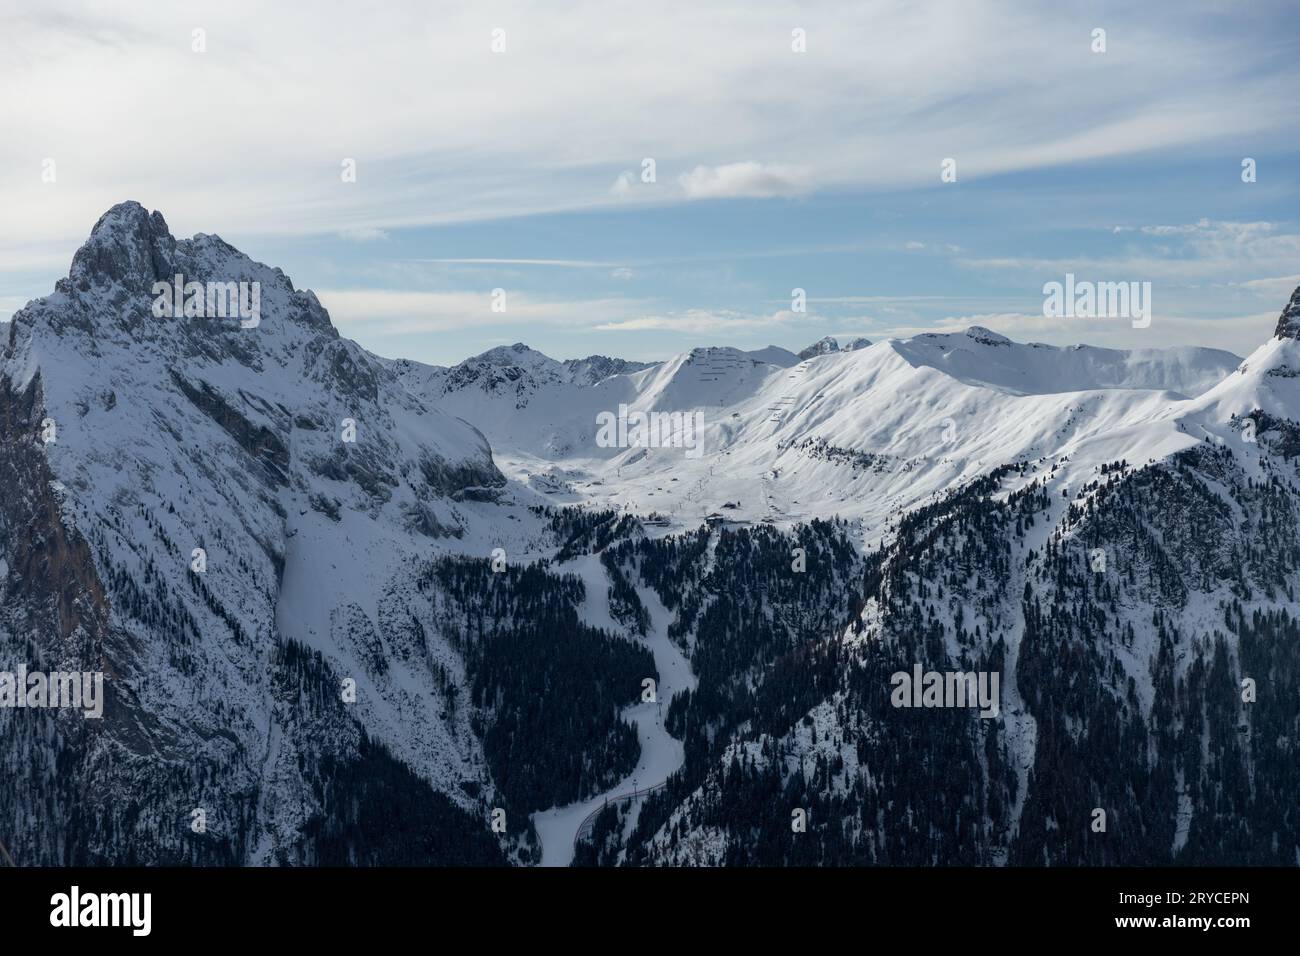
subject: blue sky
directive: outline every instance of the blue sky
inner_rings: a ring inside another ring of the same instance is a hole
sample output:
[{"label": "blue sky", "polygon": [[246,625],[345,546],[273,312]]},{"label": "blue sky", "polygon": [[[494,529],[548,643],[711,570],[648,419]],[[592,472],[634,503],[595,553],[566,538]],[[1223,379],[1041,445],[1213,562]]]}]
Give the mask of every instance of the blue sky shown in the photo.
[{"label": "blue sky", "polygon": [[[333,2],[267,13],[245,3],[195,4],[149,17],[123,4],[56,3],[35,14],[5,16],[0,82],[20,95],[1,102],[0,206],[0,316],[49,289],[100,212],[127,197],[163,211],[177,235],[213,232],[318,292],[342,332],[381,354],[448,364],[495,345],[524,341],[559,358],[599,353],[651,360],[706,344],[801,347],[823,335],[880,337],[982,324],[1020,340],[1141,347],[1200,343],[1247,353],[1266,337],[1300,275],[1300,10],[1294,3],[1146,3],[869,3],[611,6],[490,3],[396,5],[379,13]],[[1152,282],[1153,323],[1141,330],[1122,320],[1044,318],[1042,285],[1069,272],[1084,280]],[[792,289],[807,290],[807,312],[791,311]],[[956,160],[956,182],[940,182],[941,162]],[[1241,181],[1244,157],[1256,160],[1256,182]],[[644,158],[655,159],[655,183],[640,181]],[[357,181],[343,183],[339,169],[354,158]],[[495,288],[505,289],[505,312],[491,311]],[[42,181],[45,160],[57,161],[57,181]],[[1106,52],[1093,51],[1095,28],[1106,29]],[[806,51],[792,50],[794,28],[805,30]],[[505,51],[491,52],[494,29],[504,30]]]}]

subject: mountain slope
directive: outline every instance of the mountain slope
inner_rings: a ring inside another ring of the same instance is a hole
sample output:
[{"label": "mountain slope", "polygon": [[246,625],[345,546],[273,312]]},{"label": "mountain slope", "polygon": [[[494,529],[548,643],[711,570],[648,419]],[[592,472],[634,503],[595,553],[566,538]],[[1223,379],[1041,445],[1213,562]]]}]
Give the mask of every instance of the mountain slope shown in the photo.
[{"label": "mountain slope", "polygon": [[[1018,344],[981,329],[825,351],[803,361],[783,350],[699,349],[647,367],[596,357],[561,364],[521,346],[493,350],[449,370],[378,358],[339,336],[313,294],[212,236],[175,240],[160,215],[126,202],[100,219],[54,292],[13,315],[0,358],[0,655],[33,670],[103,671],[104,718],[53,709],[0,709],[0,835],[23,864],[524,864],[540,858],[530,817],[597,797],[636,770],[642,737],[625,716],[659,666],[645,635],[673,641],[694,672],[656,719],[681,745],[681,767],[657,793],[603,815],[575,859],[598,864],[1297,864],[1300,724],[1300,290],[1289,300],[1273,338],[1244,360],[1205,349],[1117,351]],[[999,675],[994,709],[896,706],[892,677],[915,669]],[[697,447],[599,440],[598,416],[631,413],[686,412],[704,416]],[[155,308],[157,290],[175,279],[258,289],[249,315]]]},{"label": "mountain slope", "polygon": [[963,333],[923,334],[896,344],[897,349],[910,363],[932,366],[962,381],[992,387],[1018,394],[1042,394],[1104,388],[1159,389],[1195,396],[1218,382],[1241,361],[1236,355],[1219,350],[1196,347],[1120,350],[1081,345],[1065,348],[1034,343],[1023,345],[981,327],[971,327]]},{"label": "mountain slope", "polygon": [[[976,327],[963,333],[890,340],[850,351],[829,351],[802,362],[769,361],[780,356],[721,348],[694,350],[641,372],[614,376],[591,387],[530,387],[527,402],[469,392],[430,391],[413,375],[403,379],[421,396],[436,394],[443,406],[484,429],[506,474],[537,487],[558,503],[586,502],[665,514],[685,529],[728,502],[734,518],[786,523],[832,513],[861,520],[865,534],[875,534],[893,513],[1009,460],[1075,457],[1087,446],[1090,463],[1139,454],[1164,454],[1189,442],[1168,420],[1238,365],[1238,357],[1208,349],[1118,350],[1021,345]],[[601,447],[596,421],[625,407],[628,412],[701,413],[703,455],[687,456],[678,448]]]},{"label": "mountain slope", "polygon": [[[482,748],[465,712],[444,720],[447,693],[436,673],[464,671],[404,572],[434,544],[474,540],[476,501],[499,495],[504,483],[481,433],[417,400],[380,362],[337,334],[312,293],[296,290],[281,271],[255,263],[212,235],[175,241],[160,215],[126,202],[102,216],[54,293],[15,313],[0,365],[0,402],[5,430],[0,466],[20,494],[6,497],[2,527],[5,609],[0,638],[15,658],[107,672],[103,724],[73,718],[70,735],[54,737],[84,770],[70,779],[63,814],[35,814],[40,791],[7,792],[4,818],[42,817],[30,832],[8,835],[7,843],[24,861],[121,861],[125,846],[137,861],[316,862],[337,853],[375,860],[377,848],[339,845],[333,831],[347,822],[329,802],[355,803],[344,782],[426,807],[411,817],[415,830],[387,852],[405,854],[461,830],[446,851],[481,861],[501,859],[501,849],[482,828],[452,821],[479,813],[477,793],[491,791]],[[155,314],[153,286],[178,274],[186,281],[260,284],[260,323],[250,328],[231,318]],[[55,759],[25,719],[7,711],[10,762]],[[59,819],[100,821],[96,833],[54,831]],[[356,682],[355,702],[343,701],[343,679]],[[204,810],[205,831],[190,828],[196,809]],[[65,726],[64,715],[32,715]]]},{"label": "mountain slope", "polygon": [[[1141,458],[1066,462],[1007,461],[900,514],[866,560],[859,600],[841,628],[806,638],[796,650],[807,662],[796,681],[775,662],[752,657],[752,686],[782,685],[782,699],[803,699],[804,712],[779,727],[734,723],[740,708],[686,700],[668,719],[686,735],[687,768],[644,804],[627,839],[602,850],[606,857],[636,864],[753,865],[1080,865],[1300,865],[1295,787],[1300,784],[1300,441],[1300,400],[1290,375],[1296,344],[1284,313],[1279,332],[1220,385],[1135,428]],[[999,676],[992,715],[964,705],[899,707],[895,676],[916,671]],[[686,622],[679,634],[698,657],[741,637],[726,622]],[[711,566],[736,575],[706,587],[722,597],[754,570],[733,560]],[[669,565],[654,576],[669,583],[690,575],[689,564]],[[791,827],[791,815],[801,810],[806,828]]]}]

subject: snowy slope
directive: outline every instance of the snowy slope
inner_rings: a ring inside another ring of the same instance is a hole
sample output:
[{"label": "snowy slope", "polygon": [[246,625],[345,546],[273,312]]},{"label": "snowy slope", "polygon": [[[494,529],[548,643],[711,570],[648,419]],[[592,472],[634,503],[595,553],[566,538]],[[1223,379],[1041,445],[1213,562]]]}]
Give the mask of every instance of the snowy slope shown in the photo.
[{"label": "snowy slope", "polygon": [[830,336],[826,336],[801,350],[797,355],[800,360],[804,360],[838,352],[840,348],[838,341]]},{"label": "snowy slope", "polygon": [[[1047,498],[1038,524],[1018,537],[1011,574],[992,588],[982,634],[1005,636],[1009,747],[1023,813],[1039,726],[1015,686],[1026,628],[1018,602],[1024,586],[1042,586],[1029,555],[1072,537],[1061,521],[1104,467],[1121,459],[1139,467],[1189,449],[1230,447],[1234,465],[1252,481],[1289,464],[1300,444],[1300,289],[1285,308],[1275,337],[1245,359],[1205,348],[1118,350],[1016,343],[983,329],[840,347],[829,338],[804,351],[699,348],[652,366],[599,356],[559,362],[517,343],[445,368],[379,358],[339,336],[314,295],[211,235],[175,240],[161,215],[126,202],[102,216],[54,293],[31,303],[0,329],[0,474],[10,489],[0,507],[0,648],[110,672],[107,730],[77,739],[75,757],[49,751],[43,731],[11,738],[9,760],[30,767],[83,759],[105,820],[174,846],[193,806],[209,807],[212,833],[237,849],[239,862],[294,861],[302,835],[338,811],[323,805],[317,763],[354,758],[371,738],[465,812],[481,815],[495,795],[480,729],[452,697],[467,683],[461,629],[416,582],[434,558],[507,549],[512,563],[553,555],[557,542],[531,504],[578,504],[667,517],[652,535],[695,528],[707,517],[790,528],[820,516],[848,518],[862,551],[887,550],[906,514],[1001,468],[994,496],[1002,501],[1038,482]],[[180,274],[187,280],[259,284],[261,322],[152,314],[153,284]],[[705,425],[698,457],[678,447],[601,447],[596,420],[621,411],[699,413]],[[665,701],[694,683],[664,604],[634,581],[654,621],[647,643],[659,668]],[[1256,485],[1238,481],[1221,513],[1204,504],[1196,519],[1222,533],[1206,547],[1264,554],[1262,531],[1288,522],[1251,518],[1227,538],[1223,516],[1258,505]],[[685,755],[647,704],[628,708],[643,747],[630,784],[658,783]],[[585,583],[585,620],[617,634],[606,588],[614,584],[595,555],[582,553],[559,567]],[[547,863],[567,860],[574,826],[604,795],[536,814]],[[1157,646],[1149,633],[1114,653],[1140,707],[1152,707]],[[845,732],[827,701],[811,714],[819,738],[791,729],[786,742],[806,754]],[[36,803],[8,810],[32,823],[20,851],[48,860],[64,835],[42,831]],[[1222,618],[1222,607],[1202,595],[1179,610],[1178,624],[1198,635]],[[1137,593],[1119,619],[1141,624],[1166,594]],[[285,665],[287,644],[319,657],[320,665]],[[346,678],[357,691],[339,716],[336,688]],[[1175,521],[1154,539],[1175,553]],[[1202,561],[1206,581],[1223,570],[1214,553]],[[129,811],[134,793],[150,793],[145,814]],[[862,621],[879,625],[882,606],[868,602]],[[931,616],[956,633],[950,607]]]},{"label": "snowy slope", "polygon": [[[716,348],[695,350],[638,373],[613,376],[590,388],[566,384],[530,387],[526,403],[480,392],[442,392],[438,400],[448,410],[475,423],[490,439],[505,473],[543,489],[558,503],[588,502],[670,514],[683,528],[730,503],[729,518],[787,523],[833,514],[861,519],[872,534],[891,514],[1006,461],[1087,456],[1087,463],[1170,453],[1190,441],[1171,422],[1193,397],[1217,383],[1241,362],[1230,353],[1198,348],[1121,350],[1019,344],[981,328],[963,333],[925,335],[842,351],[825,346],[803,362],[783,361],[781,355]],[[694,459],[675,448],[604,448],[597,446],[597,415],[625,407],[631,411],[701,412],[705,422],[704,455]],[[417,374],[403,378],[419,394],[427,394]]]},{"label": "snowy slope", "polygon": [[1021,394],[1039,394],[1105,388],[1162,389],[1195,396],[1218,382],[1241,361],[1238,357],[1225,351],[1198,347],[1175,347],[1159,349],[1117,350],[1080,345],[1064,348],[1036,343],[1020,344],[982,327],[971,327],[962,333],[922,334],[894,346],[911,363],[937,368],[960,380]]},{"label": "snowy slope", "polygon": [[462,392],[477,392],[488,397],[512,396],[521,407],[538,390],[568,385],[579,387],[593,385],[613,375],[632,373],[649,367],[648,363],[636,362],[596,355],[580,359],[557,361],[521,343],[490,349],[453,367],[431,366],[405,359],[380,360],[415,390],[427,396],[439,397]]},{"label": "snowy slope", "polygon": [[[688,784],[693,789],[623,850],[639,862],[659,865],[888,864],[1122,865],[1298,862],[1293,789],[1297,623],[1300,617],[1300,499],[1295,481],[1300,450],[1300,288],[1284,310],[1274,337],[1201,393],[1133,388],[1138,381],[1172,385],[1149,356],[1050,356],[1063,381],[1082,364],[1105,385],[1063,393],[1020,395],[1033,380],[1022,363],[981,364],[953,352],[976,350],[963,342],[920,343],[939,357],[903,355],[908,371],[886,356],[858,369],[866,391],[896,395],[899,404],[971,405],[979,419],[959,425],[950,446],[955,460],[970,448],[1006,467],[967,471],[983,481],[935,483],[932,464],[916,460],[911,473],[920,487],[942,489],[917,510],[915,489],[897,488],[897,508],[880,537],[861,612],[834,644],[854,651],[821,701],[778,734],[738,732]],[[908,714],[892,706],[886,677],[919,662],[928,667],[991,670],[1001,676],[1001,715],[989,723],[948,710]],[[822,432],[883,450],[906,449],[917,437],[907,417],[886,406],[878,429],[828,417]],[[764,826],[793,807],[810,808],[807,836]],[[1184,353],[1154,362],[1195,374],[1206,356]],[[803,491],[825,487],[827,476],[798,462]],[[991,383],[954,388],[946,368]],[[1099,810],[1110,815],[1110,830],[1089,828]],[[1255,706],[1255,684],[1268,687],[1268,707]],[[1013,350],[999,336],[975,346]],[[888,488],[889,461],[875,480]],[[810,377],[831,357],[808,362]]]},{"label": "snowy slope", "polygon": [[[1241,416],[1258,409],[1274,415],[1295,419],[1300,408],[1300,344],[1293,329],[1288,325],[1289,315],[1284,312],[1275,335],[1253,352],[1230,374],[1188,404],[1186,417],[1208,425],[1225,422],[1234,415]],[[1287,309],[1300,309],[1296,304],[1300,297],[1300,289]]]},{"label": "snowy slope", "polygon": [[[447,721],[430,663],[459,672],[458,660],[415,592],[412,572],[436,554],[459,550],[483,555],[506,537],[498,527],[514,509],[493,504],[506,491],[487,442],[478,430],[415,396],[386,365],[337,334],[312,292],[295,289],[284,273],[251,260],[212,235],[176,241],[160,215],[125,202],[102,216],[56,291],[15,313],[0,365],[0,380],[11,408],[34,403],[32,433],[48,420],[58,429],[41,451],[55,480],[63,524],[91,542],[94,564],[76,573],[105,592],[110,611],[100,650],[119,701],[162,729],[150,731],[151,747],[187,763],[186,755],[206,750],[218,765],[256,753],[255,765],[235,772],[234,790],[272,780],[280,798],[261,801],[257,853],[271,853],[300,827],[311,803],[292,745],[294,714],[277,708],[271,678],[276,650],[286,638],[320,652],[335,675],[357,682],[351,712],[361,726],[435,787],[469,808],[466,786],[490,786],[466,713]],[[189,281],[260,282],[261,324],[243,329],[237,319],[152,315],[152,284],[180,273]],[[144,581],[171,616],[184,652],[158,636],[158,621],[134,609],[141,602],[119,580]],[[203,549],[206,567],[193,571],[194,549]]]}]

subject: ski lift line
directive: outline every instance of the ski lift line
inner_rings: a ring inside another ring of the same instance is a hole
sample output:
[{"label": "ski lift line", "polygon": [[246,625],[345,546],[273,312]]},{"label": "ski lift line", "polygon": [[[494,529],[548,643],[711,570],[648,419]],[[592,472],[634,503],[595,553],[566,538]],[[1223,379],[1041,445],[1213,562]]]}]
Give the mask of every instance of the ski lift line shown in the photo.
[{"label": "ski lift line", "polygon": [[18,868],[9,853],[3,841],[0,841],[0,854],[2,854],[8,866],[12,868]]},{"label": "ski lift line", "polygon": [[667,779],[653,786],[643,789],[637,789],[629,794],[624,794],[613,797],[607,797],[602,805],[587,815],[579,825],[575,833],[574,842],[575,852],[580,841],[591,833],[596,817],[612,803],[617,804],[624,801],[631,801],[662,789],[667,786]]}]

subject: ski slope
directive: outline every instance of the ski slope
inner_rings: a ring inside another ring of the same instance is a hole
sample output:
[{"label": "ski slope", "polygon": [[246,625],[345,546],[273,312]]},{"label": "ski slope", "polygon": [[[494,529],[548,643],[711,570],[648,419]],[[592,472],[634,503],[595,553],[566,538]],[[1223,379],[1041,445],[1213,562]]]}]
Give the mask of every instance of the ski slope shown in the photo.
[{"label": "ski slope", "polygon": [[[678,692],[696,687],[696,680],[684,655],[666,636],[672,616],[651,588],[639,587],[638,593],[650,616],[650,626],[644,641],[653,654],[659,677],[655,702],[640,702],[625,709],[622,715],[636,726],[641,753],[634,770],[610,789],[587,800],[533,814],[532,819],[542,844],[542,867],[568,866],[573,860],[575,836],[586,818],[610,800],[633,791],[642,791],[662,783],[684,763],[684,752],[681,742],[671,736],[664,727],[664,719],[669,703]],[[583,580],[587,596],[583,616],[586,624],[620,633],[624,630],[610,615],[608,601],[608,577],[597,555],[586,555],[560,566],[557,571],[576,574]]]}]

